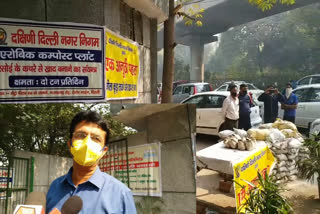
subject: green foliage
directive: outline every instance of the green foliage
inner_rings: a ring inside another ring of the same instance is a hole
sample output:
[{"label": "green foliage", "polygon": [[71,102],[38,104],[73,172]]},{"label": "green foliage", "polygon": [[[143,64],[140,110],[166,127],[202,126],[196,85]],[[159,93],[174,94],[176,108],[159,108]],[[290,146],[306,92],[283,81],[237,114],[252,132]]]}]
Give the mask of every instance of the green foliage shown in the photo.
[{"label": "green foliage", "polygon": [[146,197],[142,197],[142,199],[138,202],[136,204],[137,213],[142,214],[158,214],[162,213],[162,206],[164,206],[164,202],[161,198],[157,197],[144,196]]},{"label": "green foliage", "polygon": [[257,186],[247,181],[253,188],[249,190],[249,197],[242,206],[243,210],[241,213],[248,214],[290,214],[294,212],[291,207],[284,197],[280,194],[283,190],[279,185],[275,183],[273,179],[266,174],[265,178],[258,172]]},{"label": "green foliage", "polygon": [[309,158],[303,159],[297,162],[298,169],[300,177],[310,180],[314,180],[314,178],[315,174],[320,175],[320,141],[317,137],[313,137],[315,138],[306,139],[304,143],[304,146],[310,151]]},{"label": "green foliage", "polygon": [[291,5],[295,4],[295,0],[249,0],[249,3],[257,7],[261,10],[264,11],[272,9],[272,7],[276,5],[277,3],[285,5]]},{"label": "green foliage", "polygon": [[0,158],[0,162],[5,160],[12,151],[16,150],[21,150],[61,156],[70,156],[67,145],[67,141],[69,140],[69,126],[73,117],[79,112],[84,110],[93,109],[99,111],[104,117],[108,121],[112,136],[122,136],[130,134],[132,131],[125,128],[123,124],[113,120],[109,112],[109,105],[99,105],[95,106],[91,105],[67,104],[7,104],[3,105],[0,105]]},{"label": "green foliage", "polygon": [[210,55],[208,63],[205,66],[206,72],[210,72],[215,73],[216,79],[211,83],[222,82],[229,80],[242,80],[251,81],[261,88],[269,84],[277,82],[280,87],[291,79],[297,80],[304,76],[311,74],[319,73],[320,49],[320,26],[318,21],[320,18],[320,4],[314,4],[309,6],[284,13],[243,25],[235,28],[222,34],[219,40],[219,45],[215,53]]},{"label": "green foliage", "polygon": [[190,26],[194,25],[198,27],[202,27],[203,25],[202,21],[200,20],[203,18],[203,14],[205,10],[202,7],[201,9],[199,4],[192,3],[191,0],[176,0],[176,5],[182,5],[183,7],[183,12],[179,12],[178,15],[178,16],[182,16],[184,21],[185,21],[185,25]]}]

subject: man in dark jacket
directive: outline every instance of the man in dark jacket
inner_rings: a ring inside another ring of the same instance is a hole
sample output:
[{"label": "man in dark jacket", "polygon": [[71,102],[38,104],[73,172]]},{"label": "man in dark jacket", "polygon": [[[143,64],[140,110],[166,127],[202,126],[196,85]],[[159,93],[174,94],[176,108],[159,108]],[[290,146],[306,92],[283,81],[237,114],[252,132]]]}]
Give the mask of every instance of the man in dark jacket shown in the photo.
[{"label": "man in dark jacket", "polygon": [[275,122],[276,118],[278,117],[278,113],[279,109],[278,106],[278,102],[283,103],[284,99],[280,92],[279,94],[279,92],[278,89],[273,87],[274,86],[268,86],[264,93],[260,95],[258,99],[259,101],[264,102],[264,123],[271,123]]},{"label": "man in dark jacket", "polygon": [[239,129],[249,130],[252,126],[251,125],[251,118],[250,120],[251,109],[254,105],[253,104],[252,98],[250,94],[248,94],[248,86],[245,84],[241,84],[240,87],[240,92],[238,97],[239,101]]}]

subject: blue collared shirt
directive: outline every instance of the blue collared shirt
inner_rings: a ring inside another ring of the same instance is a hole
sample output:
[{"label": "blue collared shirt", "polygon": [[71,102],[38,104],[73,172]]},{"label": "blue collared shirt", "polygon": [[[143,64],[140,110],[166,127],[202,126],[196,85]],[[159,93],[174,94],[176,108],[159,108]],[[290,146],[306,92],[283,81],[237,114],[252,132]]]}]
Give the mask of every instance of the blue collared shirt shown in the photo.
[{"label": "blue collared shirt", "polygon": [[136,214],[136,210],[132,192],[122,183],[113,177],[100,171],[99,167],[97,167],[96,171],[89,180],[75,187],[72,180],[72,172],[73,168],[71,168],[67,174],[55,180],[51,185],[47,194],[46,209],[46,213],[49,213],[52,209],[56,208],[60,210],[67,199],[74,195],[79,196],[83,202],[83,207],[80,213],[85,214]]},{"label": "blue collared shirt", "polygon": [[[298,97],[293,93],[292,92],[290,96],[288,99],[285,95],[284,98],[284,104],[291,105],[297,105],[298,103]],[[293,117],[297,116],[296,115],[296,109],[286,109],[288,110],[284,110],[284,116]]]}]

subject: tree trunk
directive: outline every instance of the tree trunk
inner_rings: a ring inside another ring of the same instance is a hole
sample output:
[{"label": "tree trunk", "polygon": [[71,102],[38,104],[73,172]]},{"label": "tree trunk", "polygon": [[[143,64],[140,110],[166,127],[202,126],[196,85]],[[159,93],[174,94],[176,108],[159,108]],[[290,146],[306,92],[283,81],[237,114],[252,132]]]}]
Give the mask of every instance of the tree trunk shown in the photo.
[{"label": "tree trunk", "polygon": [[318,182],[318,189],[319,201],[320,199],[320,176],[319,178],[320,174],[318,172],[317,184]]},{"label": "tree trunk", "polygon": [[161,98],[162,103],[168,103],[172,102],[172,91],[173,87],[174,69],[174,41],[175,23],[174,4],[174,0],[169,0],[169,16],[168,20],[165,21],[164,26],[164,53],[163,68],[162,89],[162,100]]}]

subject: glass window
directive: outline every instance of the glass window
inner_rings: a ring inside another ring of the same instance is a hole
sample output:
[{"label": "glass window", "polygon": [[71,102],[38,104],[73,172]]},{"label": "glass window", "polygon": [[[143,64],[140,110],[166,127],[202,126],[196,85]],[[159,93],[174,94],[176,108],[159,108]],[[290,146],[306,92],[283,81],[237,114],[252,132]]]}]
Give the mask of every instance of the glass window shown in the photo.
[{"label": "glass window", "polygon": [[305,78],[299,81],[298,84],[299,85],[309,85],[310,81],[310,77],[306,78]]},{"label": "glass window", "polygon": [[220,87],[217,91],[227,91],[227,85],[224,85]]},{"label": "glass window", "polygon": [[214,95],[209,95],[208,98],[208,102],[206,106],[206,108],[222,108],[223,104],[223,102],[226,97],[222,96]]},{"label": "glass window", "polygon": [[299,89],[295,91],[294,90],[294,94],[296,94],[298,98],[298,101],[301,102],[308,102],[310,100],[310,96],[311,94],[309,88],[304,88],[306,89]]},{"label": "glass window", "polygon": [[177,94],[181,94],[182,92],[182,87],[180,86],[176,88],[173,94],[176,95]]},{"label": "glass window", "polygon": [[320,88],[313,88],[315,89],[311,89],[311,93],[309,94],[311,94],[310,98],[310,102],[320,102]]},{"label": "glass window", "polygon": [[320,84],[320,77],[316,76],[312,77],[312,84]]},{"label": "glass window", "polygon": [[183,89],[182,93],[185,94],[193,95],[194,93],[194,86],[184,86]]},{"label": "glass window", "polygon": [[248,89],[251,90],[257,90],[258,88],[251,84],[248,84]]},{"label": "glass window", "polygon": [[197,96],[193,97],[183,103],[192,104],[196,104],[196,108],[203,108],[203,104],[205,103],[204,96]]},{"label": "glass window", "polygon": [[204,85],[199,85],[195,86],[197,87],[197,92],[199,93],[204,92],[211,91],[210,86],[209,84],[202,84]]}]

